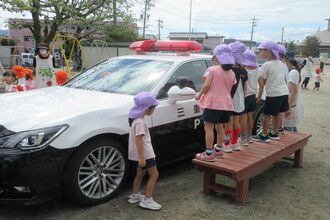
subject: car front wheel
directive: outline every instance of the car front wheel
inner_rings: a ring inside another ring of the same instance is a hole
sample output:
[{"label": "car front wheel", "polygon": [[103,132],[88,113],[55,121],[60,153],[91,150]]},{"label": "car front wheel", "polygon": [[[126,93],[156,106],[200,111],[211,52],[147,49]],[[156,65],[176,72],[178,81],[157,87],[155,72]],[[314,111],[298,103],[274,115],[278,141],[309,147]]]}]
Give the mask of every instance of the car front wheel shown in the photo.
[{"label": "car front wheel", "polygon": [[128,160],[125,151],[120,143],[112,139],[104,138],[87,142],[78,148],[66,166],[66,170],[64,176],[64,190],[66,197],[76,203],[84,205],[95,205],[106,202],[114,196],[126,181],[128,172]]}]

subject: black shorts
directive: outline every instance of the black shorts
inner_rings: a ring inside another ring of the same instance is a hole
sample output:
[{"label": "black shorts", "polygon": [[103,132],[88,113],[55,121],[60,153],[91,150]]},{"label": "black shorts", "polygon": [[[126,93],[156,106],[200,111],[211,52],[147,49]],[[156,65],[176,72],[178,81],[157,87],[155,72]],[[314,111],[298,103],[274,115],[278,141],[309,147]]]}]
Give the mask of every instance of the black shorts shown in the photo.
[{"label": "black shorts", "polygon": [[316,88],[319,88],[320,87],[320,83],[318,82],[314,82]]},{"label": "black shorts", "polygon": [[288,95],[283,95],[285,96],[269,97],[267,95],[265,102],[264,114],[271,115],[277,115],[282,112],[285,112],[289,110],[288,97]]},{"label": "black shorts", "polygon": [[244,112],[245,111],[240,112],[236,112],[234,111],[229,114],[232,116],[239,116],[243,114]]},{"label": "black shorts", "polygon": [[244,104],[245,102],[245,106],[244,113],[250,112],[254,112],[255,111],[257,107],[256,100],[256,95],[254,94],[252,95],[248,95],[250,96],[245,97]]},{"label": "black shorts", "polygon": [[[150,167],[156,166],[156,159],[154,158],[150,158],[152,159],[148,159],[146,160],[146,164],[144,167],[140,167],[143,169],[152,168]],[[137,168],[138,166],[138,161],[133,161],[134,164]]]},{"label": "black shorts", "polygon": [[230,111],[218,110],[209,109],[205,109],[201,118],[201,120],[215,124],[221,123],[225,123],[229,122],[230,118]]}]

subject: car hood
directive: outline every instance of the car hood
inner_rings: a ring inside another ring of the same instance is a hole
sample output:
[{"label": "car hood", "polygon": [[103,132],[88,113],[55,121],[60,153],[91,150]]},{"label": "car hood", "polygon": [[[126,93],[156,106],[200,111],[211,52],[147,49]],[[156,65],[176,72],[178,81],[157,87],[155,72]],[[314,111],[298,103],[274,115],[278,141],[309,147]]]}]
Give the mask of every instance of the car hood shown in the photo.
[{"label": "car hood", "polygon": [[63,87],[57,86],[47,88],[34,90],[23,92],[0,95],[0,125],[2,125],[8,129],[16,132],[20,131],[29,130],[41,124],[52,121],[69,121],[69,118],[88,112],[95,111],[103,109],[107,110],[116,105],[133,102],[133,97],[130,95],[115,94],[77,89]]}]

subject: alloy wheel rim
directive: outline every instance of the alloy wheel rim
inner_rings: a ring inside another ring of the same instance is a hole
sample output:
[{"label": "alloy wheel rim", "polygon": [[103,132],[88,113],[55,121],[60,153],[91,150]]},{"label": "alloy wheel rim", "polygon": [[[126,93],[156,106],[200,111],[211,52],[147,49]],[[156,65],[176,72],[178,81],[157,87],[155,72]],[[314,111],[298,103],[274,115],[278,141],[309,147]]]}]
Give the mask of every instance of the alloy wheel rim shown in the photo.
[{"label": "alloy wheel rim", "polygon": [[87,155],[81,164],[78,174],[78,184],[81,191],[84,195],[90,198],[95,199],[100,199],[105,197],[111,194],[115,190],[123,180],[126,167],[125,166],[125,160],[121,152],[116,148],[112,146],[103,146],[96,149]]}]

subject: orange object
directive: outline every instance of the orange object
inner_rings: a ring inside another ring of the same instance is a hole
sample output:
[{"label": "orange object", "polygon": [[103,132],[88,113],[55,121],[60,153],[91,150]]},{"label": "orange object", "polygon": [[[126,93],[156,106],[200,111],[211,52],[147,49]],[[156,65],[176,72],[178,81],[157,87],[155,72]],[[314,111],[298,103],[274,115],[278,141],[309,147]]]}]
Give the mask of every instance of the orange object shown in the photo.
[{"label": "orange object", "polygon": [[25,77],[25,73],[23,73],[23,67],[21,66],[14,66],[12,69],[12,70],[15,74],[17,78],[24,78]]},{"label": "orange object", "polygon": [[29,76],[32,81],[34,78],[33,77],[33,73],[31,69],[25,68],[22,70],[26,77],[26,75],[30,75]]},{"label": "orange object", "polygon": [[23,87],[21,85],[17,85],[17,90],[20,91],[24,91]]},{"label": "orange object", "polygon": [[57,71],[56,74],[56,83],[59,85],[61,85],[65,83],[68,79],[68,75],[65,71],[61,70],[59,71]]}]

